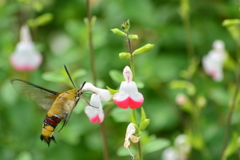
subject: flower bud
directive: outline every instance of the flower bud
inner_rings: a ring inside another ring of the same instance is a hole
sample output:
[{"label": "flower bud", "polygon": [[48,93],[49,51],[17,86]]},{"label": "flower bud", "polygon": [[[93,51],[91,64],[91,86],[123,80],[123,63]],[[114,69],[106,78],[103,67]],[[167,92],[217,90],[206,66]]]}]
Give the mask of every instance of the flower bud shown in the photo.
[{"label": "flower bud", "polygon": [[119,53],[119,55],[120,59],[125,60],[130,58],[131,56],[131,54],[127,52],[123,52]]},{"label": "flower bud", "polygon": [[128,32],[128,31],[130,28],[130,21],[128,19],[127,21],[123,22],[121,26],[124,31],[127,32]]},{"label": "flower bud", "polygon": [[155,46],[152,44],[147,44],[137,49],[133,52],[133,55],[138,54],[142,54],[147,52],[151,50],[153,50],[151,49]]},{"label": "flower bud", "polygon": [[119,29],[117,28],[113,28],[115,29],[111,29],[112,32],[117,35],[122,36],[126,36],[127,34]]},{"label": "flower bud", "polygon": [[138,35],[134,34],[130,34],[129,37],[129,39],[134,40],[138,40]]}]

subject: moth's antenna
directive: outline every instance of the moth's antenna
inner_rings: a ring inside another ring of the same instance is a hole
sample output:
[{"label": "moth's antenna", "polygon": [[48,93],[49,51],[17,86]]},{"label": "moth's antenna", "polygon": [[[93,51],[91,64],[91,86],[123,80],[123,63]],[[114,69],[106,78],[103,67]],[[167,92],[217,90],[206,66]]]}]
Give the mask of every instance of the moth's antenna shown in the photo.
[{"label": "moth's antenna", "polygon": [[82,90],[82,89],[84,86],[86,82],[85,80],[81,86],[80,90]]},{"label": "moth's antenna", "polygon": [[65,64],[64,66],[65,70],[67,73],[70,80],[74,87],[75,89],[76,87],[71,77],[70,73],[69,73],[67,68]]}]

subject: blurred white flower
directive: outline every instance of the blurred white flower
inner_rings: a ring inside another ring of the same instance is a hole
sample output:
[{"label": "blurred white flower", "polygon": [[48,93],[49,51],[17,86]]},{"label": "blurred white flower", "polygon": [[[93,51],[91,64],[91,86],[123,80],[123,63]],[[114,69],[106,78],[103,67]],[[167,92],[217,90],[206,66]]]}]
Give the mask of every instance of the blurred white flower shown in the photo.
[{"label": "blurred white flower", "polygon": [[215,40],[213,44],[213,48],[212,50],[208,52],[208,54],[204,56],[202,61],[203,65],[203,68],[205,72],[209,75],[216,81],[221,81],[223,78],[223,74],[222,67],[224,62],[226,58],[226,53],[224,45],[224,42],[220,40]]},{"label": "blurred white flower", "polygon": [[186,95],[181,93],[177,95],[176,100],[176,104],[181,105],[179,106],[186,104],[187,100]]},{"label": "blurred white flower", "polygon": [[42,61],[42,57],[35,49],[34,44],[31,39],[31,37],[29,29],[27,26],[22,26],[20,33],[20,42],[17,44],[15,52],[11,55],[10,60],[11,63],[16,70],[21,71],[32,71],[38,68]]},{"label": "blurred white flower", "polygon": [[182,135],[178,135],[175,139],[174,143],[174,147],[169,147],[165,149],[162,153],[162,160],[187,160],[188,158],[188,156],[191,151],[191,146],[189,141],[187,135],[181,134]]},{"label": "blurred white flower", "polygon": [[178,157],[178,156],[174,148],[173,147],[169,147],[165,149],[164,149],[162,153],[162,160],[179,160]]},{"label": "blurred white flower", "polygon": [[180,160],[185,159],[187,159],[188,155],[191,151],[191,146],[188,138],[187,135],[183,134],[179,135],[175,138],[174,144],[175,148],[175,149]]}]

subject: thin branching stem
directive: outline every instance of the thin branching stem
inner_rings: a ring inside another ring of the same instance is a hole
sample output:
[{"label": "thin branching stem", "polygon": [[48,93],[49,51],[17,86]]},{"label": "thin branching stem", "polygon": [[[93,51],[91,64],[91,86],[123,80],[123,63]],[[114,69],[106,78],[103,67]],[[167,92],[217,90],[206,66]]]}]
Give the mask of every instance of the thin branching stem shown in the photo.
[{"label": "thin branching stem", "polygon": [[97,78],[95,65],[94,50],[93,44],[92,31],[92,19],[90,5],[90,0],[87,0],[87,9],[88,25],[87,23],[88,29],[88,38],[90,53],[90,57],[91,67],[92,73],[93,83],[96,87],[96,82]]},{"label": "thin branching stem", "polygon": [[238,68],[237,75],[236,86],[233,97],[229,106],[229,111],[227,116],[226,129],[223,143],[223,147],[221,153],[221,160],[224,160],[224,154],[227,147],[229,136],[229,132],[230,134],[231,128],[232,116],[234,112],[237,99],[238,91],[239,93],[240,79],[240,64],[238,61]]},{"label": "thin branching stem", "polygon": [[[93,84],[96,86],[97,80],[96,70],[95,66],[94,49],[93,45],[92,30],[92,20],[90,4],[90,0],[87,0],[87,7],[86,5],[87,10],[88,24],[87,23],[88,29],[88,38],[90,54],[91,69],[92,71]],[[107,142],[106,133],[104,123],[101,123],[100,126],[101,135],[102,139],[103,151],[103,156],[104,160],[109,160],[109,155],[108,151]]]},{"label": "thin branching stem", "polygon": [[[127,33],[127,41],[129,52],[131,55],[130,61],[130,65],[133,76],[133,81],[135,80],[135,76],[134,61],[134,57],[132,53],[132,49],[131,40],[129,38],[129,34],[127,31],[126,35]],[[139,160],[142,160],[142,149],[140,139],[137,144],[138,152],[138,154]],[[132,112],[134,116],[136,116],[136,109],[132,109]],[[137,118],[135,117],[134,118],[137,120]]]},{"label": "thin branching stem", "polygon": [[133,82],[135,80],[135,76],[134,61],[134,57],[132,53],[133,53],[132,50],[131,40],[129,38],[129,34],[127,31],[126,35],[127,33],[127,42],[130,55],[131,53],[130,62],[130,66],[133,76]]}]

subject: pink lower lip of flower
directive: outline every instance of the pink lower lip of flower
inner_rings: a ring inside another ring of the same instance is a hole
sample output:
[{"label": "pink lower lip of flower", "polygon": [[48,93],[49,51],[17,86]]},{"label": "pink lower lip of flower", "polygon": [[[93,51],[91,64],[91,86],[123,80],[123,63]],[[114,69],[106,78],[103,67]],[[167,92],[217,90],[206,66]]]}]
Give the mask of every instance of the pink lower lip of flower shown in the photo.
[{"label": "pink lower lip of flower", "polygon": [[18,63],[17,59],[13,57],[15,56],[13,54],[10,59],[10,62],[15,69],[19,71],[32,71],[38,68],[41,63],[42,59],[43,58],[39,55],[37,60],[34,64]]},{"label": "pink lower lip of flower", "polygon": [[139,100],[141,101],[135,101],[129,97],[127,98],[126,99],[122,101],[117,101],[119,100],[114,99],[114,101],[120,108],[127,109],[129,106],[132,110],[133,109],[139,108],[142,104],[144,100],[144,99]]},{"label": "pink lower lip of flower", "polygon": [[91,118],[90,117],[90,121],[93,123],[97,123],[95,122],[99,123],[102,123],[103,121],[103,119],[102,119],[97,115]]}]

